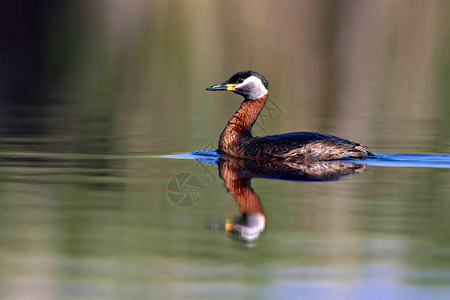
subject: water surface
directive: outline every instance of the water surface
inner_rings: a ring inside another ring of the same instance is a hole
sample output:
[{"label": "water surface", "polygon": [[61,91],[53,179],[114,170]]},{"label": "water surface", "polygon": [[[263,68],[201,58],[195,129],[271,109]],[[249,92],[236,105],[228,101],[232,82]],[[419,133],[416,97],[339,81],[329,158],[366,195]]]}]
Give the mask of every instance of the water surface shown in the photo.
[{"label": "water surface", "polygon": [[[40,298],[140,298],[145,297],[176,298],[181,295],[188,298],[273,297],[297,298],[299,292],[311,299],[357,297],[370,294],[374,300],[378,297],[420,299],[446,298],[450,278],[448,232],[447,228],[450,171],[448,155],[377,153],[377,158],[364,161],[366,171],[332,181],[290,181],[254,178],[251,185],[259,197],[267,215],[266,231],[255,242],[247,243],[232,238],[231,234],[208,228],[208,223],[239,217],[240,213],[233,197],[227,193],[211,155],[205,161],[185,160],[142,154],[57,152],[59,142],[39,137],[4,143],[0,154],[1,180],[1,225],[0,235],[2,298],[12,298],[37,292]],[[184,172],[199,179],[201,194],[193,206],[177,207],[168,198],[169,184],[173,177]],[[16,151],[20,144],[25,146],[23,151]]]}]

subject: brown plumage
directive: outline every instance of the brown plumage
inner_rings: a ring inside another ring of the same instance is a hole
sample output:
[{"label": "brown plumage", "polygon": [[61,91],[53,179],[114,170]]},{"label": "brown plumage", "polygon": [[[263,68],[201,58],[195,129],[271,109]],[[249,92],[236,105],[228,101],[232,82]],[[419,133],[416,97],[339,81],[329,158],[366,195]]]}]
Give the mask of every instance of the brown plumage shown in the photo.
[{"label": "brown plumage", "polygon": [[268,99],[268,82],[261,74],[251,71],[243,71],[235,74],[226,82],[207,88],[207,90],[231,90],[245,98],[240,107],[228,122],[219,139],[219,152],[224,155],[242,158],[276,161],[323,161],[347,158],[363,158],[373,155],[366,146],[330,135],[311,132],[298,132],[261,137],[252,136],[251,129]]},{"label": "brown plumage", "polygon": [[254,192],[251,186],[251,178],[242,173],[247,170],[243,170],[244,162],[233,159],[228,159],[223,161],[219,165],[219,175],[224,181],[225,186],[227,190],[235,199],[239,206],[239,210],[244,214],[260,213],[261,215],[265,216],[265,212],[258,196]]},{"label": "brown plumage", "polygon": [[268,93],[264,96],[255,100],[245,100],[240,107],[229,121],[222,133],[219,140],[219,148],[222,153],[236,157],[247,158],[244,147],[250,145],[254,138],[251,132],[251,130],[257,118],[267,101]]},{"label": "brown plumage", "polygon": [[[220,179],[222,179],[227,190],[234,198],[238,204],[241,216],[233,221],[228,220],[225,224],[215,223],[210,224],[211,228],[220,228],[238,235],[240,239],[248,242],[256,240],[265,229],[266,221],[266,214],[258,196],[251,187],[251,180],[254,178],[265,178],[300,181],[322,181],[337,180],[344,176],[363,172],[367,169],[365,164],[339,161],[306,162],[266,161],[262,160],[231,158],[222,158],[218,163]],[[277,202],[279,205],[283,202]]]}]

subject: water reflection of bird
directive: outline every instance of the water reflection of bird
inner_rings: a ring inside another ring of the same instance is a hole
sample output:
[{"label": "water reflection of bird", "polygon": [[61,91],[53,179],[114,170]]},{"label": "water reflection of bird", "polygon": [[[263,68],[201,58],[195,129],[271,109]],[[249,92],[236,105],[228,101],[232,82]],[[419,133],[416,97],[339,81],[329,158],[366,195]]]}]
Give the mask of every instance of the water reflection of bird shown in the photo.
[{"label": "water reflection of bird", "polygon": [[330,135],[311,132],[298,132],[262,137],[256,137],[252,135],[251,130],[259,114],[268,100],[268,81],[259,73],[252,71],[243,71],[235,74],[225,82],[207,88],[208,91],[232,91],[244,97],[244,100],[221,134],[219,142],[219,153],[234,157],[270,160],[299,161],[324,161],[345,158],[362,158],[374,155],[363,145]]},{"label": "water reflection of bird", "polygon": [[285,163],[233,158],[223,158],[218,162],[219,176],[224,182],[226,189],[235,199],[238,204],[241,216],[234,221],[227,220],[226,222],[210,222],[209,227],[213,229],[220,229],[232,233],[241,240],[247,242],[253,242],[263,233],[266,227],[266,214],[259,198],[253,190],[251,186],[251,178],[264,178],[299,181],[324,181],[337,180],[344,176],[365,171],[366,166],[363,164],[338,161],[299,163]]}]

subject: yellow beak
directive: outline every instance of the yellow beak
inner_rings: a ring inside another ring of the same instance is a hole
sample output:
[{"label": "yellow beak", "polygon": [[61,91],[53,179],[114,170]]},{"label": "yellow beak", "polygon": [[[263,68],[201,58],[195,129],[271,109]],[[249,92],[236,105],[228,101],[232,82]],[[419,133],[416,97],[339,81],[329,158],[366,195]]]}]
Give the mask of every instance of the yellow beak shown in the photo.
[{"label": "yellow beak", "polygon": [[221,83],[207,88],[206,90],[211,91],[233,91],[234,87],[238,86],[236,85],[238,84],[229,84]]},{"label": "yellow beak", "polygon": [[232,91],[234,88],[235,86],[236,88],[237,84],[226,84],[227,88],[228,91]]},{"label": "yellow beak", "polygon": [[231,221],[227,219],[225,225],[225,231],[228,232],[232,232],[235,230],[235,226],[232,222],[231,224]]}]

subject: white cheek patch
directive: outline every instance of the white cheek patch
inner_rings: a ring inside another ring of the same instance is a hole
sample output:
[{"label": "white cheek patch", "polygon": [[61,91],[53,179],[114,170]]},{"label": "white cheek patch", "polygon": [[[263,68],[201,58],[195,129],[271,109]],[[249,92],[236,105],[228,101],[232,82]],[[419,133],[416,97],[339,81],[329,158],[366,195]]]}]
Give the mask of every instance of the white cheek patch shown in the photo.
[{"label": "white cheek patch", "polygon": [[246,98],[253,100],[259,99],[263,96],[268,92],[262,82],[258,77],[254,76],[251,76],[246,79],[240,84],[234,88],[235,91],[241,94],[245,94]]}]

